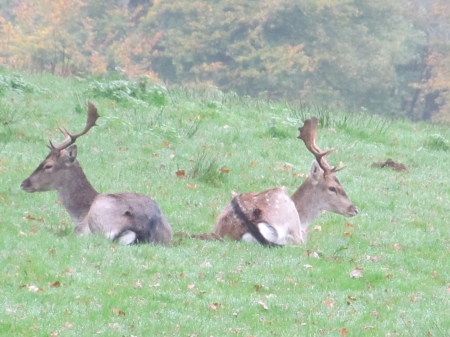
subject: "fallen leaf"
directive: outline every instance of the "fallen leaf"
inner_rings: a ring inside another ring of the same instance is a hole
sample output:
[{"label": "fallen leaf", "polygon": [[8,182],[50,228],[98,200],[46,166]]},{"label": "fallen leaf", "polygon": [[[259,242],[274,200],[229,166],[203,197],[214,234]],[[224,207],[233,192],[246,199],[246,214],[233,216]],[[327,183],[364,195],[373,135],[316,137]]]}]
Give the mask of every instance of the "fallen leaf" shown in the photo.
[{"label": "fallen leaf", "polygon": [[56,281],[50,284],[49,283],[49,287],[60,287],[61,285],[59,281]]},{"label": "fallen leaf", "polygon": [[379,256],[372,256],[366,255],[366,257],[365,257],[367,261],[377,262],[381,261],[382,258]]},{"label": "fallen leaf", "polygon": [[256,161],[251,161],[251,165],[252,167],[256,167],[258,165]]},{"label": "fallen leaf", "polygon": [[350,273],[350,277],[353,278],[362,278],[363,276],[362,272],[363,268],[357,267],[352,271]]},{"label": "fallen leaf", "polygon": [[230,171],[231,170],[224,168],[222,168],[218,171],[221,173],[229,173]]},{"label": "fallen leaf", "polygon": [[214,302],[216,303],[211,303],[208,309],[209,310],[217,311],[217,310],[220,305],[221,304]]},{"label": "fallen leaf", "polygon": [[347,329],[344,327],[345,328],[341,328],[340,331],[341,336],[346,336],[348,333]]},{"label": "fallen leaf", "polygon": [[374,326],[364,325],[363,324],[363,329],[366,329],[364,330],[369,329],[374,329],[375,327]]},{"label": "fallen leaf", "polygon": [[266,303],[260,300],[259,302],[258,300],[258,304],[262,306],[263,309],[268,310],[268,307]]},{"label": "fallen leaf", "polygon": [[414,293],[412,297],[411,295],[410,301],[413,302],[417,302],[419,298],[419,294],[417,293],[415,293],[415,295]]},{"label": "fallen leaf", "polygon": [[126,314],[125,312],[117,308],[113,307],[112,310],[113,313],[118,316],[125,316]]},{"label": "fallen leaf", "polygon": [[334,306],[334,300],[332,299],[326,299],[325,302],[326,307],[331,308],[335,307]]},{"label": "fallen leaf", "polygon": [[166,140],[164,140],[162,144],[163,147],[169,147],[170,145],[170,143]]},{"label": "fallen leaf", "polygon": [[176,176],[180,178],[184,177],[185,175],[185,170],[179,170],[177,171],[176,172]]},{"label": "fallen leaf", "polygon": [[205,262],[200,265],[200,266],[204,268],[210,268],[212,266],[210,262]]},{"label": "fallen leaf", "polygon": [[197,187],[197,185],[195,184],[187,184],[186,187],[190,189],[196,189]]}]

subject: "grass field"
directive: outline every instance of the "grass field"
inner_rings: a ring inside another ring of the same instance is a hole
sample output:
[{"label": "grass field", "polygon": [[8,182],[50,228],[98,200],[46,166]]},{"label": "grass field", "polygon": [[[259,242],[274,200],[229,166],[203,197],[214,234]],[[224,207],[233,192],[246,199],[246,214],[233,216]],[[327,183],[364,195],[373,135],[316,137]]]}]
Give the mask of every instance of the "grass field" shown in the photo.
[{"label": "grass field", "polygon": [[[450,237],[448,220],[449,201],[450,132],[447,127],[353,114],[224,94],[214,88],[183,89],[155,87],[145,82],[138,84],[123,80],[65,79],[44,75],[13,74],[3,71],[0,75],[0,314],[0,335],[25,336],[373,336],[450,336]],[[188,238],[184,234],[211,232],[217,215],[230,200],[232,190],[241,193],[285,185],[292,194],[309,170],[313,157],[296,137],[304,119],[317,114],[321,121],[318,143],[322,148],[337,147],[328,161],[336,166],[341,160],[347,167],[337,174],[349,197],[360,210],[358,217],[349,218],[327,213],[313,223],[306,246],[270,249],[233,241],[204,241]],[[87,100],[96,103],[101,116],[96,127],[78,140],[78,159],[91,183],[101,192],[133,191],[149,195],[157,201],[176,233],[171,246],[119,246],[97,236],[75,237],[71,220],[53,192],[27,194],[18,187],[47,155],[47,141],[62,139],[56,126],[65,124],[69,130],[78,131],[84,126]],[[372,163],[389,159],[405,164],[406,172],[372,167]]]}]

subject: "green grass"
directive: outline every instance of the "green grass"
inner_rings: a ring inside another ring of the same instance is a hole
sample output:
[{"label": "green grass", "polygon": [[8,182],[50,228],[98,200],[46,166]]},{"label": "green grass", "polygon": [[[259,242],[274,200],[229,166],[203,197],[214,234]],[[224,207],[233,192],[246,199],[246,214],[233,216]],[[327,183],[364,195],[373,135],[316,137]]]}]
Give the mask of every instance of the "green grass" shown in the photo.
[{"label": "green grass", "polygon": [[[321,336],[450,336],[450,274],[450,238],[447,220],[450,201],[448,142],[450,131],[444,127],[332,111],[258,100],[222,93],[214,88],[159,88],[157,94],[147,95],[145,89],[128,100],[123,91],[118,95],[98,94],[100,88],[113,88],[106,81],[102,86],[88,79],[63,79],[46,75],[7,74],[20,89],[6,83],[0,93],[0,273],[0,335],[31,336]],[[231,199],[230,190],[240,193],[284,185],[293,193],[303,180],[297,173],[307,173],[313,158],[298,138],[298,127],[306,117],[318,115],[321,120],[318,143],[322,148],[337,147],[328,161],[335,166],[342,160],[347,168],[337,174],[350,197],[360,210],[359,216],[349,219],[327,213],[313,223],[307,246],[270,249],[233,241],[208,242],[176,235],[170,247],[144,245],[129,247],[115,245],[100,236],[75,237],[71,220],[53,192],[28,194],[20,190],[19,185],[47,155],[47,141],[60,139],[58,124],[76,132],[84,126],[87,100],[92,100],[99,109],[98,126],[77,141],[79,148],[78,158],[92,184],[101,192],[135,191],[152,196],[159,204],[176,232],[199,233],[212,231],[216,216]],[[372,168],[371,164],[389,158],[405,164],[409,171]],[[349,273],[357,267],[362,269],[362,278],[351,278]],[[90,83],[97,84],[97,95],[93,94]],[[185,176],[177,177],[178,170],[185,170]]]}]

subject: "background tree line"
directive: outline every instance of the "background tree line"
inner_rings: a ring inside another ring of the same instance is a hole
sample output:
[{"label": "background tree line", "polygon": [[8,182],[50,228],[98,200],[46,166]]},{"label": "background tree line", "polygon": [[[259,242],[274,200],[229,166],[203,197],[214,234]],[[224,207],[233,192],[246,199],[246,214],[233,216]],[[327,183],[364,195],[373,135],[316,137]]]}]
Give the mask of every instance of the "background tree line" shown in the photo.
[{"label": "background tree line", "polygon": [[0,62],[8,67],[33,72],[51,72],[60,76],[81,75],[108,75],[118,70],[130,77],[147,75],[156,81],[187,85],[205,83],[252,96],[263,94],[270,98],[293,100],[305,103],[359,111],[364,110],[385,115],[438,122],[450,122],[450,3],[446,0],[259,0],[180,0],[176,1],[150,0],[0,0]]}]

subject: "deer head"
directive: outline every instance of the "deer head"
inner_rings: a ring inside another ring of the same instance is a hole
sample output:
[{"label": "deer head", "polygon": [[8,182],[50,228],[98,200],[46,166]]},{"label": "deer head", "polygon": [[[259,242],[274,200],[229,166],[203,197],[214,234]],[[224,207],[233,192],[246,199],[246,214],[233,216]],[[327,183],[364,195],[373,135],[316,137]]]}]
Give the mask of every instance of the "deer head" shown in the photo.
[{"label": "deer head", "polygon": [[343,166],[337,167],[330,166],[327,161],[327,155],[334,151],[334,147],[323,152],[316,144],[318,120],[316,116],[312,118],[305,120],[304,125],[299,128],[300,134],[298,138],[302,140],[309,151],[315,156],[316,160],[312,163],[309,177],[292,196],[294,202],[299,213],[303,228],[307,227],[315,218],[319,216],[322,210],[329,211],[349,217],[354,216],[358,213],[358,209],[351,201],[334,173],[344,168]]},{"label": "deer head", "polygon": [[45,159],[35,170],[30,176],[22,182],[21,187],[25,192],[32,192],[56,190],[63,184],[63,180],[66,179],[66,170],[77,164],[75,161],[77,154],[77,146],[71,144],[74,144],[77,138],[87,133],[95,124],[99,116],[95,105],[90,102],[88,104],[88,114],[85,127],[83,131],[79,133],[73,134],[64,128],[59,128],[65,137],[63,141],[55,145],[50,141],[48,146],[50,152]]}]

